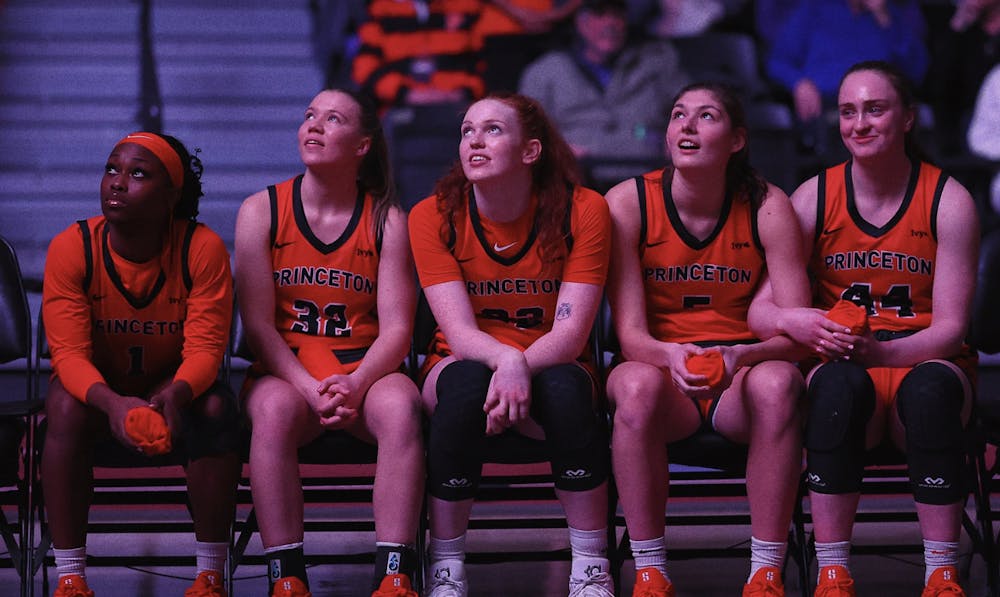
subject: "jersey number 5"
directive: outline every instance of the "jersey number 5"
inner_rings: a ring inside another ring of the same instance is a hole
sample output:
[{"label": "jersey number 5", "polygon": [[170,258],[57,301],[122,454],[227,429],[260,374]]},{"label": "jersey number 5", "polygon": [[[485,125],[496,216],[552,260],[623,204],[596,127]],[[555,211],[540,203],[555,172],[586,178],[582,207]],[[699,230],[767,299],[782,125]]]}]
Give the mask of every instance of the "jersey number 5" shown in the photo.
[{"label": "jersey number 5", "polygon": [[296,299],[293,304],[293,308],[298,314],[297,321],[291,325],[292,331],[315,336],[322,335],[328,337],[350,337],[352,329],[346,315],[346,304],[329,303],[321,310],[314,302],[303,299]]}]

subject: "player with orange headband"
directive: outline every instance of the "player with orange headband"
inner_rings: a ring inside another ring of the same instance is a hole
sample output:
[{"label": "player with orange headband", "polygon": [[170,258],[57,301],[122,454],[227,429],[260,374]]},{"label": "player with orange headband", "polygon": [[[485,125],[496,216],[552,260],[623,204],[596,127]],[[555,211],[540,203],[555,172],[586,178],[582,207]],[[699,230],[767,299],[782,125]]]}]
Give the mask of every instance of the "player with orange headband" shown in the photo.
[{"label": "player with orange headband", "polygon": [[42,463],[45,499],[59,579],[54,597],[92,597],[85,575],[87,519],[93,480],[92,456],[95,445],[113,440],[135,451],[138,462],[185,465],[196,539],[197,578],[184,596],[225,596],[222,582],[239,470],[236,448],[238,416],[232,391],[215,381],[227,344],[232,314],[232,282],[227,251],[219,236],[195,220],[202,191],[200,162],[176,138],[140,131],[121,139],[109,154],[100,187],[102,214],[73,224],[54,238],[49,247],[44,278],[42,311],[54,369],[46,399],[47,433]]}]

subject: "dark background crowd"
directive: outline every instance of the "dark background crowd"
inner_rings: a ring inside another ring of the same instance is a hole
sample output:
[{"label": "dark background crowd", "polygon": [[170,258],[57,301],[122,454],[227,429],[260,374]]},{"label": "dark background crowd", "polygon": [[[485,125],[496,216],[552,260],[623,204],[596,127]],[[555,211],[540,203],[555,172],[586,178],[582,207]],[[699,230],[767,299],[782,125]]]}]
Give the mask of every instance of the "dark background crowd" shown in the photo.
[{"label": "dark background crowd", "polygon": [[[796,160],[793,169],[783,160],[780,174],[762,163],[763,172],[788,191],[817,168],[845,157],[836,135],[836,86],[846,66],[863,59],[884,59],[902,68],[919,91],[924,150],[984,197],[984,216],[994,217],[987,205],[989,183],[983,179],[1000,150],[967,139],[975,127],[1000,127],[996,117],[975,111],[977,97],[995,94],[987,75],[999,56],[1000,2],[987,0],[437,0],[314,0],[315,48],[329,85],[355,85],[375,95],[386,114],[399,109],[417,110],[428,129],[451,125],[458,107],[493,90],[519,91],[538,98],[559,126],[599,190],[620,175],[662,161],[662,131],[672,94],[689,80],[720,77],[737,86],[750,106],[751,124],[790,129]],[[403,203],[412,203],[420,197],[407,197],[404,183]],[[769,116],[786,107],[785,119]]]}]

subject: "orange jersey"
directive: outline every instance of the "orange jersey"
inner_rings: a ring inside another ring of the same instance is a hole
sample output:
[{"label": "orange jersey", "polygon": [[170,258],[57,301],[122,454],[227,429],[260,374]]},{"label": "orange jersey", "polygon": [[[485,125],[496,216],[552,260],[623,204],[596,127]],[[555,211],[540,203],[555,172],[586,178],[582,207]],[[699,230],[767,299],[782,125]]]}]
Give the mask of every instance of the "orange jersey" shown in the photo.
[{"label": "orange jersey", "polygon": [[[515,221],[507,223],[492,222],[481,216],[470,193],[468,209],[456,215],[453,230],[437,208],[436,197],[432,196],[418,203],[411,211],[409,222],[412,246],[421,286],[426,287],[445,282],[460,281],[465,284],[479,328],[505,344],[524,350],[552,328],[560,285],[564,282],[604,285],[610,251],[610,218],[607,206],[600,194],[578,186],[572,196],[568,224],[567,254],[546,269],[539,254],[534,224],[535,210],[531,209]],[[431,352],[442,355],[451,353],[439,328],[436,333]]]},{"label": "orange jersey", "polygon": [[755,210],[748,201],[727,197],[715,228],[705,240],[698,240],[686,230],[670,194],[669,180],[664,180],[665,170],[661,169],[636,178],[642,223],[640,238],[640,264],[643,280],[647,318],[650,334],[658,340],[673,342],[741,342],[755,339],[747,324],[747,311],[767,266],[758,235]]},{"label": "orange jersey", "polygon": [[373,229],[373,199],[368,195],[359,195],[352,218],[339,238],[326,245],[313,234],[305,217],[301,196],[302,175],[268,187],[271,210],[272,265],[275,294],[275,325],[284,340],[297,353],[312,375],[322,379],[336,371],[318,371],[304,354],[318,350],[327,357],[335,351],[350,351],[368,348],[378,335],[377,300],[377,284],[380,246]]},{"label": "orange jersey", "polygon": [[930,325],[937,239],[935,221],[938,203],[947,178],[939,169],[928,164],[915,162],[906,193],[897,213],[882,227],[876,227],[862,219],[856,207],[849,162],[828,169],[819,175],[815,240],[809,266],[814,279],[814,305],[827,310],[842,297],[868,309],[868,322],[872,330],[909,331],[924,329]]},{"label": "orange jersey", "polygon": [[220,237],[203,225],[176,219],[172,224],[168,245],[161,257],[144,263],[133,263],[117,255],[109,245],[109,226],[101,215],[67,228],[52,240],[47,256],[42,308],[54,371],[70,394],[83,401],[91,385],[103,382],[122,395],[146,396],[157,384],[169,379],[187,381],[196,397],[206,391],[215,380],[228,343],[232,314],[232,282],[228,253]]}]

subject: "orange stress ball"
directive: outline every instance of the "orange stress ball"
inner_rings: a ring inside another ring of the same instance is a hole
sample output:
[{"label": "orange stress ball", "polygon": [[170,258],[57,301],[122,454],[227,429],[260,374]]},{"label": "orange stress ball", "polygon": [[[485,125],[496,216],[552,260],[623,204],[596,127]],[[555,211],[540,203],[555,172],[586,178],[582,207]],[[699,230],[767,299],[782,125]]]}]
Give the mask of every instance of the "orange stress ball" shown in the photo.
[{"label": "orange stress ball", "polygon": [[125,430],[128,435],[147,456],[155,456],[165,454],[171,451],[171,436],[164,417],[152,408],[143,406],[130,409],[125,417]]},{"label": "orange stress ball", "polygon": [[863,307],[845,299],[841,299],[827,312],[826,317],[832,321],[850,329],[851,335],[860,335],[867,329],[867,310]]},{"label": "orange stress ball", "polygon": [[725,364],[721,353],[717,350],[708,350],[701,354],[695,354],[691,355],[687,358],[686,365],[688,371],[694,374],[703,375],[707,377],[707,385],[713,388],[722,382],[725,372]]}]

